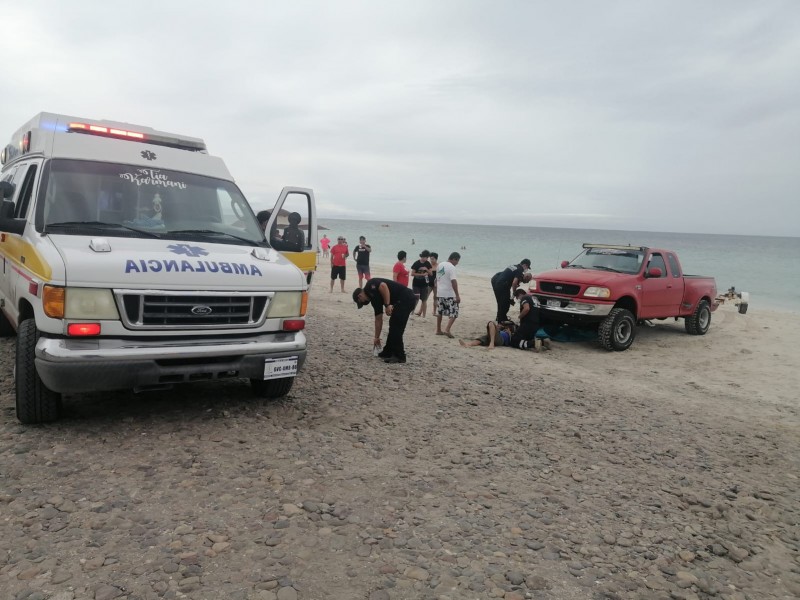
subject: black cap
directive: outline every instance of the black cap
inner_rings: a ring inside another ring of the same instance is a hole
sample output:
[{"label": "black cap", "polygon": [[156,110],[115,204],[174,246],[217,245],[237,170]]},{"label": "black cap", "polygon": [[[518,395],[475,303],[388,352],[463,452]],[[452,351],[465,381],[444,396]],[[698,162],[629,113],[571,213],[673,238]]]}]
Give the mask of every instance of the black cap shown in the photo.
[{"label": "black cap", "polygon": [[363,304],[360,301],[358,297],[362,291],[362,288],[356,288],[353,293],[352,296],[354,301],[357,305],[358,309],[362,308]]},{"label": "black cap", "polygon": [[527,258],[525,258],[520,261],[521,266],[522,265],[527,265],[530,269],[531,264],[531,260]]}]

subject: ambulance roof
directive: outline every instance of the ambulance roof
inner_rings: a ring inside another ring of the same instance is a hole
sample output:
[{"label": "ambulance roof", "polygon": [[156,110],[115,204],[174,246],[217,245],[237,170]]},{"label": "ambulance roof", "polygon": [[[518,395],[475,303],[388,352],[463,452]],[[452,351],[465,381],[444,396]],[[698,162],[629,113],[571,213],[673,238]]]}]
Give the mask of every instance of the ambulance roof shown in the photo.
[{"label": "ambulance roof", "polygon": [[42,112],[31,119],[12,136],[11,143],[2,150],[2,164],[13,162],[22,156],[37,155],[47,158],[64,158],[145,165],[149,167],[171,169],[230,180],[231,176],[221,159],[208,155],[205,142],[199,138],[159,131],[149,127],[102,119],[89,119]]}]

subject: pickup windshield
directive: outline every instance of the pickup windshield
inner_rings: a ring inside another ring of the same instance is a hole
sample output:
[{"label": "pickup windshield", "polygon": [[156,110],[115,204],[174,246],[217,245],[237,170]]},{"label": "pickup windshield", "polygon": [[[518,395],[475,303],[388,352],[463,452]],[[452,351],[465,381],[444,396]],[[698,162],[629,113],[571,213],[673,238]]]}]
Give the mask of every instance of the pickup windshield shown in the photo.
[{"label": "pickup windshield", "polygon": [[232,182],[193,174],[156,168],[143,168],[131,165],[85,161],[54,159],[49,162],[43,178],[44,202],[38,202],[37,230],[68,235],[96,235],[100,232],[107,236],[128,237],[157,237],[167,239],[209,239],[212,235],[215,242],[237,244],[265,245],[264,235],[244,196]]},{"label": "pickup windshield", "polygon": [[601,248],[588,248],[571,262],[567,268],[577,268],[592,269],[613,272],[632,274],[637,273],[640,269],[644,256],[644,252],[636,250],[628,250]]}]

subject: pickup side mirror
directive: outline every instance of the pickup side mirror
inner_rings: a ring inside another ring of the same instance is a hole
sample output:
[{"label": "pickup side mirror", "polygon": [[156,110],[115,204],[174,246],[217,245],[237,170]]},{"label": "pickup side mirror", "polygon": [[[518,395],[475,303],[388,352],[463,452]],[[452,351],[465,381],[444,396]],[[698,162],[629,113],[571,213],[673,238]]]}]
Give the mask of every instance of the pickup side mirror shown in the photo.
[{"label": "pickup side mirror", "polygon": [[569,261],[565,260],[561,261],[560,265],[562,269],[567,267],[569,265]]},{"label": "pickup side mirror", "polygon": [[651,267],[647,272],[647,277],[650,278],[658,278],[662,277],[662,270],[658,267]]},{"label": "pickup side mirror", "polygon": [[4,199],[11,198],[16,187],[11,183],[7,181],[0,181],[0,198]]},{"label": "pickup side mirror", "polygon": [[26,223],[25,219],[15,219],[14,216],[15,204],[9,200],[2,200],[2,204],[0,204],[0,231],[20,235],[23,233]]}]

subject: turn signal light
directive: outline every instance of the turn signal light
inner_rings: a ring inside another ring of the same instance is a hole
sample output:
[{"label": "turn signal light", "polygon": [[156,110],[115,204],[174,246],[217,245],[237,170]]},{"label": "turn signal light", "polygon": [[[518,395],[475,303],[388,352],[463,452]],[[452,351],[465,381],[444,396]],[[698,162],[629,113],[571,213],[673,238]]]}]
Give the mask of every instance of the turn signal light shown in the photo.
[{"label": "turn signal light", "polygon": [[70,336],[95,336],[100,334],[101,328],[100,323],[73,323],[68,325],[67,330],[67,334]]},{"label": "turn signal light", "polygon": [[45,285],[43,289],[43,309],[46,315],[51,318],[60,319],[64,317],[65,295],[65,288],[48,285]]},{"label": "turn signal light", "polygon": [[308,292],[304,291],[302,294],[300,312],[300,316],[305,316],[306,312],[307,312],[308,300]]}]

